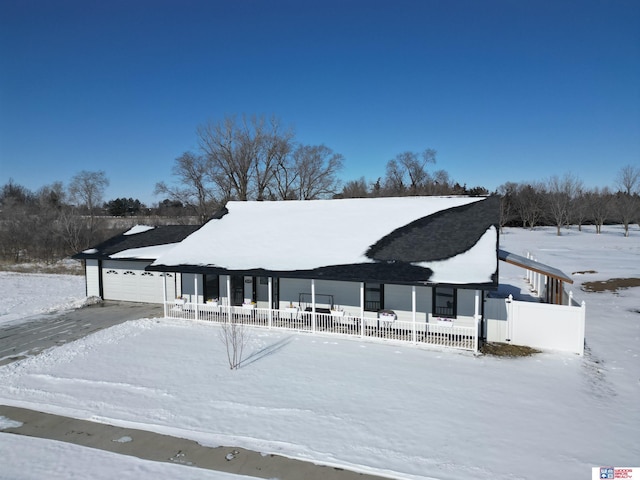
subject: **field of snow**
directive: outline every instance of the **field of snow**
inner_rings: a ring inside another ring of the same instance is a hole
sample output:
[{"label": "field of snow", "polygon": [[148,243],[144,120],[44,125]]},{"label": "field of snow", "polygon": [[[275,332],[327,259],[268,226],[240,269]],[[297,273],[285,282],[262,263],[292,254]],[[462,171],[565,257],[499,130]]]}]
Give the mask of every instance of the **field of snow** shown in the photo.
[{"label": "field of snow", "polygon": [[[0,368],[0,403],[181,436],[209,445],[233,445],[402,479],[486,479],[589,478],[594,465],[639,466],[640,450],[636,435],[640,424],[640,288],[590,294],[579,289],[581,281],[640,276],[640,233],[636,228],[624,239],[621,228],[609,227],[599,236],[588,226],[581,232],[571,228],[558,238],[553,227],[533,230],[509,229],[500,237],[501,247],[516,254],[534,253],[539,260],[570,274],[592,270],[597,273],[573,274],[575,298],[587,302],[587,352],[584,357],[547,351],[528,358],[501,358],[339,338],[252,329],[242,369],[230,371],[216,325],[145,319],[125,323],[21,361]],[[39,449],[56,451],[44,441],[24,448],[35,466],[63,461],[54,454],[38,455]],[[524,288],[523,269],[500,263],[501,282]],[[23,448],[0,433],[0,459]],[[46,277],[23,278],[27,291],[46,291]],[[7,276],[0,276],[0,289],[5,290]]]}]

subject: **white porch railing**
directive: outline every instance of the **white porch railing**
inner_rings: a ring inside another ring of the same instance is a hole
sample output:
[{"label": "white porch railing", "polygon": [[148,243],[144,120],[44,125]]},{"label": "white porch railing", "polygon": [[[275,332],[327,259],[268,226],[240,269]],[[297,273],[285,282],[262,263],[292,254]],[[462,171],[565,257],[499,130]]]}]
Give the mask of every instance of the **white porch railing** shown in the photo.
[{"label": "white porch railing", "polygon": [[281,329],[332,335],[372,338],[417,344],[423,344],[467,350],[478,352],[478,328],[457,326],[445,326],[422,322],[390,321],[372,317],[365,317],[308,312],[295,309],[274,310],[249,306],[226,306],[203,304],[165,302],[165,318],[196,320],[221,323],[227,322],[271,329]]}]

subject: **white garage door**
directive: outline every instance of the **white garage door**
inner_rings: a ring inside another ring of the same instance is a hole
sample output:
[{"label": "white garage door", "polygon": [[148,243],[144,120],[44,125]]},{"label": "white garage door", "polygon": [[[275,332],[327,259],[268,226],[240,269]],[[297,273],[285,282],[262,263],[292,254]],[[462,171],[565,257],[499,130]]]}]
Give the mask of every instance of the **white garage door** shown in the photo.
[{"label": "white garage door", "polygon": [[[150,263],[144,262],[105,260],[102,266],[103,290],[103,296],[105,300],[117,300],[150,303],[163,303],[163,272],[147,272],[143,269]],[[171,290],[174,283],[171,278],[167,280],[167,290]],[[167,298],[173,298],[175,293],[171,293]]]}]

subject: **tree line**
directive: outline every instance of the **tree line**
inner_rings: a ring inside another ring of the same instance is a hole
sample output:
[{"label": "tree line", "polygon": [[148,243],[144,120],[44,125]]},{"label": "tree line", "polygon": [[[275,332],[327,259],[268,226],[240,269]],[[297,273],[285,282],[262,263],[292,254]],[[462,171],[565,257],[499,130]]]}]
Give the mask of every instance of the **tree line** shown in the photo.
[{"label": "tree line", "polygon": [[203,223],[229,200],[306,200],[322,198],[349,198],[417,195],[497,195],[501,197],[500,227],[515,226],[533,228],[539,225],[555,225],[559,235],[563,226],[594,224],[598,233],[605,223],[622,223],[628,236],[630,225],[640,220],[640,167],[624,166],[617,175],[615,187],[586,189],[580,179],[570,173],[535,182],[507,182],[492,192],[481,186],[468,187],[453,180],[446,170],[435,168],[437,152],[432,149],[400,153],[386,163],[384,174],[373,181],[363,178],[343,182],[339,176],[344,164],[343,156],[324,145],[307,145],[297,142],[292,129],[283,126],[278,119],[255,116],[228,116],[219,121],[200,125],[196,131],[198,150],[185,152],[173,161],[170,183],[158,182],[154,192],[165,199],[150,207],[133,198],[117,198],[104,202],[104,192],[109,183],[104,171],[82,171],[73,176],[67,187],[57,181],[34,192],[10,181],[0,188],[0,260],[14,262],[40,260],[56,261],[112,236],[121,229],[106,220],[110,217],[155,216],[154,223]]},{"label": "tree line", "polygon": [[625,166],[618,173],[616,179],[616,188],[612,189],[608,187],[587,189],[579,178],[571,174],[566,174],[562,177],[555,175],[544,181],[524,183],[507,182],[499,187],[495,193],[501,196],[500,226],[519,226],[532,229],[539,225],[555,225],[557,235],[561,235],[561,228],[571,225],[576,225],[580,231],[585,224],[595,225],[597,233],[601,233],[602,225],[614,223],[624,225],[624,236],[629,236],[629,226],[640,221],[640,168],[632,166]]}]

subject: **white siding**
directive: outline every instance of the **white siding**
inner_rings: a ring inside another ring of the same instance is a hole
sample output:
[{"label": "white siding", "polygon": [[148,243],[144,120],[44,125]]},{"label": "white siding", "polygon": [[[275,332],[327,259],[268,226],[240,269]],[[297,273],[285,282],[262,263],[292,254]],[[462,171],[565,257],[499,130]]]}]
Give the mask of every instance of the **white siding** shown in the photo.
[{"label": "white siding", "polygon": [[164,272],[166,273],[161,273],[161,277],[166,275],[166,299],[169,301],[179,296],[179,290],[181,274],[177,272]]},{"label": "white siding", "polygon": [[99,261],[95,259],[87,259],[85,268],[86,280],[86,295],[90,297],[92,296],[99,297],[100,295],[100,276]]}]

